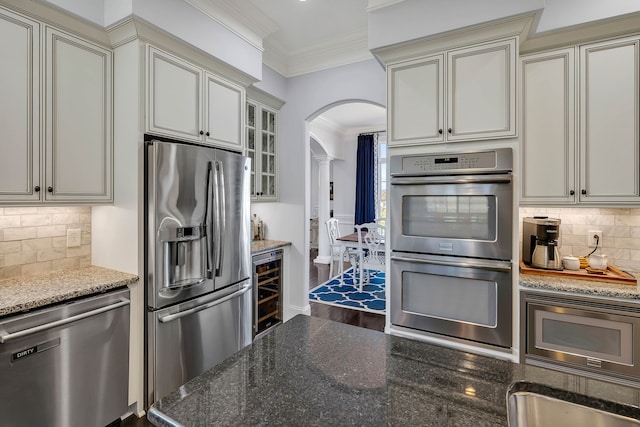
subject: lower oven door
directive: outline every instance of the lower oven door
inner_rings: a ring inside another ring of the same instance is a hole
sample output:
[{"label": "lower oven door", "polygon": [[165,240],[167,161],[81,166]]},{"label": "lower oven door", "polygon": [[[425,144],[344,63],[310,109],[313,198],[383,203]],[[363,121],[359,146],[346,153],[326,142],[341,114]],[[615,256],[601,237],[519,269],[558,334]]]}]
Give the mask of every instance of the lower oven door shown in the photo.
[{"label": "lower oven door", "polygon": [[391,258],[391,295],[390,316],[392,324],[427,332],[508,348],[512,343],[512,271],[511,262],[413,254],[394,252]]}]

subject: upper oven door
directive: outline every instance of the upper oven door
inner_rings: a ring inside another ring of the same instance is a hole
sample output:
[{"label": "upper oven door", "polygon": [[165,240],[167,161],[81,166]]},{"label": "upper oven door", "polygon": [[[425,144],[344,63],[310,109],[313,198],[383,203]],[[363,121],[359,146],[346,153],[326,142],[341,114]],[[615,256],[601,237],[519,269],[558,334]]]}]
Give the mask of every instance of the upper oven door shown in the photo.
[{"label": "upper oven door", "polygon": [[391,182],[392,190],[390,195],[391,243],[392,250],[397,251],[461,256],[502,260],[510,260],[512,256],[513,187],[511,173],[504,174],[392,177]]}]

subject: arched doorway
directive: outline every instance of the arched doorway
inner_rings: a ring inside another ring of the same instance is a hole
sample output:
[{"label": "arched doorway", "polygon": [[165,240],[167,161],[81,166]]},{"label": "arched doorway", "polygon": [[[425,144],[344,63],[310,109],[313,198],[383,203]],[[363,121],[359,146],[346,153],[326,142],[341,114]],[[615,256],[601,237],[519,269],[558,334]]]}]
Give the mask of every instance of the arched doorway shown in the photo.
[{"label": "arched doorway", "polygon": [[[370,102],[355,100],[348,100],[327,106],[314,115],[308,120],[309,137],[309,163],[306,193],[308,198],[309,214],[309,279],[310,289],[328,280],[330,256],[325,221],[331,217],[338,219],[342,234],[353,232],[355,203],[355,170],[358,134],[374,132],[383,134],[386,129],[386,111],[384,107]],[[346,308],[328,308],[314,302],[310,303],[312,316],[324,317],[381,330],[384,330],[384,319],[379,316]],[[334,266],[334,276],[339,273],[337,262]],[[322,199],[323,195],[327,195],[329,200]],[[346,267],[351,267],[347,262]]]}]

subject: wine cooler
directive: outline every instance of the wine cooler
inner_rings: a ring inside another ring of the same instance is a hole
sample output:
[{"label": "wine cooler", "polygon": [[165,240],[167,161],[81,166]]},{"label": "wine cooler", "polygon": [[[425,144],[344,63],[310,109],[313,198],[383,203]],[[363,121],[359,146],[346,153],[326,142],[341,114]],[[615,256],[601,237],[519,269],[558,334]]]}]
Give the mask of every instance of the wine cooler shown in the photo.
[{"label": "wine cooler", "polygon": [[253,329],[254,339],[270,330],[273,327],[282,322],[282,290],[283,250],[277,250],[255,255],[253,256],[254,290],[254,298]]}]

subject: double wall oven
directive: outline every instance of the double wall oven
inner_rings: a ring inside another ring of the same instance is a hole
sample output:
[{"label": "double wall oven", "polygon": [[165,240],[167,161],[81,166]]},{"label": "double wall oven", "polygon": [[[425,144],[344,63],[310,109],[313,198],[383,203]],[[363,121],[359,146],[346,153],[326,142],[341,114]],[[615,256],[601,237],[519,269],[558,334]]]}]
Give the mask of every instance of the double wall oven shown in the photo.
[{"label": "double wall oven", "polygon": [[393,325],[461,340],[507,348],[512,344],[512,308],[513,156],[510,147],[471,152],[394,156],[390,159],[391,189],[390,195],[391,287],[390,319]]}]

